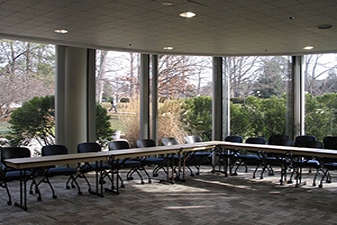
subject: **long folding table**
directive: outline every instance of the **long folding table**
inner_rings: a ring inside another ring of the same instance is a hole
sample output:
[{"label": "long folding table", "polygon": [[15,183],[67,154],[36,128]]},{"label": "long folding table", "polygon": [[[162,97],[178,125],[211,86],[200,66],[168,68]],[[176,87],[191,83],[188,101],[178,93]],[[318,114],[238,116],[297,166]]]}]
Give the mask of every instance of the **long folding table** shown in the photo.
[{"label": "long folding table", "polygon": [[[226,149],[246,150],[253,152],[260,152],[272,154],[280,156],[279,158],[286,157],[290,160],[294,160],[295,158],[299,161],[302,160],[302,157],[314,157],[318,159],[331,158],[337,158],[337,150],[325,149],[321,149],[301,147],[285,146],[272,145],[254,144],[241,143],[227,142],[222,141],[218,143],[217,150]],[[298,177],[296,179],[296,186],[298,186],[301,182],[301,168],[294,168],[300,170],[295,172],[298,173]],[[286,174],[286,167],[283,167],[284,171],[281,171],[281,177],[280,181],[282,185],[282,183],[285,178]]]},{"label": "long folding table", "polygon": [[[78,153],[74,154],[58,155],[38,157],[23,158],[9,159],[5,161],[6,166],[16,169],[20,170],[20,172],[25,178],[20,180],[20,202],[15,202],[15,206],[19,207],[26,211],[28,210],[27,203],[27,184],[28,180],[25,173],[27,169],[31,169],[58,165],[65,164],[72,164],[84,162],[90,162],[96,161],[96,163],[101,163],[104,161],[109,160],[109,154],[104,154],[98,153]],[[91,192],[94,194],[102,195],[103,190],[102,184],[99,190],[99,175],[100,174],[96,173],[96,192]]]},{"label": "long folding table", "polygon": [[[159,147],[143,148],[136,148],[121,150],[107,151],[87,153],[79,153],[62,155],[58,155],[38,157],[23,158],[9,159],[5,161],[6,166],[19,170],[23,173],[23,177],[27,177],[25,173],[26,169],[30,169],[53,166],[64,164],[72,164],[86,162],[92,162],[101,163],[105,161],[120,160],[126,158],[140,157],[160,154],[171,155],[178,154],[181,149],[177,146],[157,146]],[[15,206],[19,207],[25,210],[28,210],[27,203],[27,185],[28,179],[21,179],[20,182],[20,202],[15,202]],[[100,175],[96,171],[96,191],[91,193],[103,196],[103,185],[100,179]],[[174,171],[172,170],[170,175],[170,167],[174,161],[167,163],[166,177],[165,181],[172,183],[174,183]],[[118,186],[118,177],[117,180],[116,190],[110,190],[114,192],[119,193]],[[118,176],[118,167],[116,172]]]},{"label": "long folding table", "polygon": [[[64,164],[80,163],[85,162],[92,162],[101,163],[105,161],[122,160],[120,159],[128,158],[143,157],[155,155],[167,155],[167,166],[165,183],[166,182],[174,183],[174,164],[173,155],[178,155],[178,165],[177,178],[181,179],[185,182],[185,172],[186,162],[190,154],[196,151],[200,151],[212,149],[212,151],[221,151],[221,149],[229,149],[246,150],[254,152],[262,152],[300,157],[307,156],[323,158],[337,158],[337,150],[307,148],[286,146],[267,145],[239,143],[219,141],[211,141],[207,142],[201,142],[190,144],[186,144],[166,146],[162,146],[143,148],[136,148],[120,150],[96,152],[92,153],[80,153],[61,155],[38,157],[10,159],[6,160],[6,166],[23,171],[28,169],[52,166]],[[20,180],[20,202],[16,202],[15,205],[24,209],[27,210],[27,179]],[[100,174],[96,173],[96,194],[103,196],[103,185],[100,181]],[[119,193],[117,184],[115,192]],[[182,170],[182,179],[180,176],[180,170]],[[116,172],[118,176],[118,170]]]}]

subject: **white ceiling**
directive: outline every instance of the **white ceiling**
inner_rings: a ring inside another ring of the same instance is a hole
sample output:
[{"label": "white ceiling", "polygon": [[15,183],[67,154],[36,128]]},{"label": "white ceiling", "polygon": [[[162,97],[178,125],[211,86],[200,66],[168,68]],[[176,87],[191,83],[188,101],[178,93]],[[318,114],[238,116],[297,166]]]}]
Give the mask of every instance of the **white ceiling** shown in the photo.
[{"label": "white ceiling", "polygon": [[[166,0],[21,0],[0,0],[0,38],[6,38],[28,40],[90,48],[130,51],[159,54],[181,54],[218,56],[235,55],[292,54],[325,53],[337,53],[337,0]],[[197,13],[196,17],[189,19],[179,17],[180,12],[191,11]],[[334,25],[331,29],[321,30],[316,26],[327,24]],[[66,29],[70,32],[66,34],[57,34],[52,31],[55,29]],[[308,51],[301,48],[308,45],[314,46],[314,50]],[[174,46],[172,51],[163,50],[163,46]],[[173,6],[164,6],[162,2],[173,2]]]}]

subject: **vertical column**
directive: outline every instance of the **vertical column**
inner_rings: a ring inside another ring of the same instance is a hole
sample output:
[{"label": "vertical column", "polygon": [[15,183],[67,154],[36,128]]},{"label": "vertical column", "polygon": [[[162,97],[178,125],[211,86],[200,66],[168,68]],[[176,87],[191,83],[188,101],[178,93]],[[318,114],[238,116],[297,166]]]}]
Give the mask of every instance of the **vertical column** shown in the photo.
[{"label": "vertical column", "polygon": [[222,103],[222,77],[223,73],[222,66],[222,57],[213,57],[213,90],[212,111],[212,140],[222,140],[222,128],[223,124],[222,115],[223,110]]},{"label": "vertical column", "polygon": [[152,102],[152,116],[151,120],[152,124],[151,134],[151,138],[157,142],[157,131],[158,111],[158,55],[152,55],[152,80],[151,90],[152,90],[151,94],[152,96],[151,100],[152,98],[151,104]]},{"label": "vertical column", "polygon": [[64,121],[65,121],[65,112],[64,108],[65,108],[64,104],[65,100],[65,51],[66,47],[57,45],[56,48],[56,77],[55,100],[55,129],[56,143],[60,144],[64,144],[65,143],[66,135],[65,129],[66,131],[66,129]]},{"label": "vertical column", "polygon": [[293,93],[293,135],[294,137],[298,135],[304,135],[305,121],[305,97],[304,80],[302,70],[302,64],[303,56],[292,56],[292,71]]},{"label": "vertical column", "polygon": [[[90,101],[88,96],[95,95],[94,87],[87,84],[94,78],[89,78],[89,74],[93,77],[94,57],[93,50],[88,51],[87,49],[73,47],[57,46],[57,56],[56,97],[55,117],[56,119],[56,143],[64,145],[68,147],[70,152],[73,153],[77,152],[76,148],[78,143],[86,141],[94,137],[89,131],[89,128],[94,129],[94,123],[95,107],[90,96]],[[91,64],[87,62],[91,60]]]},{"label": "vertical column", "polygon": [[87,106],[87,136],[86,140],[91,142],[95,142],[97,140],[96,135],[96,79],[95,75],[96,67],[96,50],[94,49],[88,49],[87,52],[87,92],[86,90]]},{"label": "vertical column", "polygon": [[224,58],[225,62],[223,62],[223,68],[222,81],[221,79],[222,85],[222,110],[223,126],[223,133],[222,140],[228,135],[230,135],[230,77],[231,61],[230,57],[226,57]]},{"label": "vertical column", "polygon": [[141,59],[140,66],[141,64],[140,84],[140,138],[142,139],[149,138],[149,54],[141,54]]}]

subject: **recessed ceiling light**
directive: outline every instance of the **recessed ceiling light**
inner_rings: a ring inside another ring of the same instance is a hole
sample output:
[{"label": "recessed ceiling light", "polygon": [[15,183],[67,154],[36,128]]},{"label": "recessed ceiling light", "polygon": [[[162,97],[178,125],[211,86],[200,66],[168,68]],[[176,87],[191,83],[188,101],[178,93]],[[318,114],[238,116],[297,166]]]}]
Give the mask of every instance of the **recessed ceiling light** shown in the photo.
[{"label": "recessed ceiling light", "polygon": [[171,46],[166,46],[162,48],[165,50],[173,50],[173,47]]},{"label": "recessed ceiling light", "polygon": [[68,33],[68,30],[62,29],[55,29],[54,32],[57,33],[64,34]]},{"label": "recessed ceiling light", "polygon": [[306,46],[302,48],[305,50],[310,50],[314,48],[313,46]]},{"label": "recessed ceiling light", "polygon": [[320,29],[329,29],[333,27],[333,25],[329,24],[321,24],[323,25],[318,25],[317,28]]},{"label": "recessed ceiling light", "polygon": [[172,2],[166,1],[168,2],[163,2],[162,5],[165,6],[172,6],[174,4]]},{"label": "recessed ceiling light", "polygon": [[196,16],[196,14],[192,12],[185,12],[178,14],[182,17],[187,18],[191,18],[195,16]]}]

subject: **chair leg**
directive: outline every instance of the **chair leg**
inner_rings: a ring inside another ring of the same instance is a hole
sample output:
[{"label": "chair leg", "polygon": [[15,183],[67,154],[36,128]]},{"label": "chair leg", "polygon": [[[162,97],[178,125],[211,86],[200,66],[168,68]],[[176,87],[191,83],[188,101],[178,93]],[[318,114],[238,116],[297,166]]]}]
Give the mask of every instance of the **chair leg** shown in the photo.
[{"label": "chair leg", "polygon": [[253,179],[257,178],[256,177],[256,173],[260,166],[260,164],[258,164],[255,169],[253,173]]},{"label": "chair leg", "polygon": [[[79,173],[78,175],[74,177],[72,174],[68,179],[66,183],[66,189],[70,189],[70,185],[69,184],[71,180],[72,188],[76,187],[74,186],[77,184],[74,182],[78,179],[76,178],[83,178],[87,184],[88,186],[88,192],[90,193],[92,190],[91,185],[88,179],[85,174],[86,173]],[[75,183],[75,185],[73,184]]]},{"label": "chair leg", "polygon": [[4,181],[0,183],[0,187],[5,188],[8,196],[8,199],[7,204],[10,205],[12,204],[11,195],[9,191],[9,189],[7,184],[8,183]]},{"label": "chair leg", "polygon": [[[32,194],[38,194],[37,200],[40,201],[42,200],[41,193],[39,189],[39,184],[42,182],[44,182],[42,179],[38,184],[34,178],[33,179],[31,183],[30,188],[30,189],[29,193]],[[33,186],[35,189],[35,191],[33,191]]]},{"label": "chair leg", "polygon": [[166,174],[166,170],[164,165],[158,164],[158,166],[157,164],[153,170],[152,175],[153,173],[153,177],[157,177],[158,175],[158,171],[161,170],[163,170]]},{"label": "chair leg", "polygon": [[[66,188],[69,187],[69,183],[70,181],[75,184],[76,188],[77,186],[78,194],[81,195],[83,194],[77,181],[76,180],[75,176],[74,175],[70,175],[70,176],[66,183]],[[88,180],[87,182],[89,183]]]},{"label": "chair leg", "polygon": [[148,179],[148,183],[152,183],[151,178],[146,169],[144,166],[141,166],[139,169],[143,171],[144,171],[144,172],[146,175]]}]

